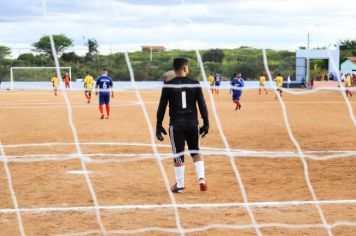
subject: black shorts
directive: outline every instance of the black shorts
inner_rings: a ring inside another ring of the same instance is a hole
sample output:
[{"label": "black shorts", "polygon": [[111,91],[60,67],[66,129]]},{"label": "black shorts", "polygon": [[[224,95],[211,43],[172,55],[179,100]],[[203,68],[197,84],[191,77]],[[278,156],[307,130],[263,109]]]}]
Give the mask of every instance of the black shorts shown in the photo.
[{"label": "black shorts", "polygon": [[169,133],[173,152],[174,156],[174,162],[177,163],[184,163],[184,158],[185,142],[187,143],[191,156],[193,157],[198,154],[199,154],[199,126],[170,126],[169,129]]},{"label": "black shorts", "polygon": [[104,105],[102,104],[108,105],[110,102],[110,93],[99,93],[99,105]]}]

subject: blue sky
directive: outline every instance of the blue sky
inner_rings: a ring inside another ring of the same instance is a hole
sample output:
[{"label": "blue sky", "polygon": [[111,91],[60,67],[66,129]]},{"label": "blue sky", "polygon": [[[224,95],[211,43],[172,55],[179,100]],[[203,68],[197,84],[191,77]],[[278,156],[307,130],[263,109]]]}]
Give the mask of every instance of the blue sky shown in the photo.
[{"label": "blue sky", "polygon": [[32,43],[50,32],[54,34],[63,33],[73,39],[76,45],[73,49],[79,53],[84,53],[85,49],[84,44],[86,38],[96,38],[101,45],[100,50],[104,53],[116,51],[139,49],[140,45],[163,45],[169,48],[187,49],[198,48],[234,48],[243,45],[258,47],[294,50],[299,46],[305,45],[307,32],[311,33],[311,47],[331,45],[341,39],[356,39],[356,1],[342,0],[198,0],[155,0],[151,1],[131,0],[46,0],[47,17],[44,17],[42,0],[0,0],[0,44],[10,46],[16,54],[29,51]]}]

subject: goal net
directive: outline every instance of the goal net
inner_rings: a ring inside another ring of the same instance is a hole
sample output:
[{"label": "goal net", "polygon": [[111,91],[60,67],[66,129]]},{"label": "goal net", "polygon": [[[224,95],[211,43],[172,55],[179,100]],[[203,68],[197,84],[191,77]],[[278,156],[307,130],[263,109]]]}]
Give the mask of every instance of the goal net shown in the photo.
[{"label": "goal net", "polygon": [[[10,67],[10,90],[17,89],[42,89],[46,90],[51,88],[49,84],[53,76],[57,76],[56,73],[56,67]],[[62,77],[68,73],[70,81],[72,77],[71,67],[59,67]]]}]

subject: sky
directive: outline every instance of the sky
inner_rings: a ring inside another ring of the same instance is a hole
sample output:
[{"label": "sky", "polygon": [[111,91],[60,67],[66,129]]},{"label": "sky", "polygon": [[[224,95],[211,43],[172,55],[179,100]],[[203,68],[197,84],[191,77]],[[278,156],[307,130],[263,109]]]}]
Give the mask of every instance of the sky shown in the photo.
[{"label": "sky", "polygon": [[306,46],[308,31],[310,35],[310,47],[319,47],[330,46],[343,39],[356,39],[356,1],[350,0],[202,0],[83,0],[0,0],[0,44],[11,48],[14,55],[31,51],[31,45],[44,35],[63,33],[74,40],[75,47],[70,49],[82,55],[86,50],[84,44],[88,38],[94,38],[99,42],[101,53],[107,53],[128,50],[139,50],[141,45],[162,45],[169,49],[179,49],[236,48],[242,46],[248,46],[260,48],[295,50],[300,46]]}]

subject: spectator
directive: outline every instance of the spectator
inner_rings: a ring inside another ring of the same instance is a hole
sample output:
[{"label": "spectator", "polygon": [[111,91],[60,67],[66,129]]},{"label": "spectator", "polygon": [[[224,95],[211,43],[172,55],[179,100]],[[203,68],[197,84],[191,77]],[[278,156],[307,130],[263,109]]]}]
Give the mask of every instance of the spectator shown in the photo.
[{"label": "spectator", "polygon": [[352,74],[352,85],[353,87],[356,86],[356,74]]},{"label": "spectator", "polygon": [[332,73],[330,73],[329,80],[333,81],[334,79],[334,74]]}]

